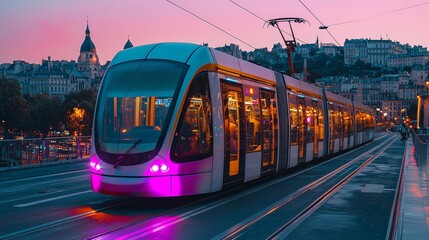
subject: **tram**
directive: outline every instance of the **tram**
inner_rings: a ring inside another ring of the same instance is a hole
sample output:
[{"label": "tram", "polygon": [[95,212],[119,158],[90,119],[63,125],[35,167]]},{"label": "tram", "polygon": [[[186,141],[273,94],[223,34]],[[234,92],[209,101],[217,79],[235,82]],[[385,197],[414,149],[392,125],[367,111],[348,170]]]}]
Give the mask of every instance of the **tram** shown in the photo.
[{"label": "tram", "polygon": [[98,95],[94,119],[90,167],[92,188],[95,192],[114,195],[152,197],[169,197],[195,195],[215,192],[268,176],[277,174],[312,161],[332,155],[370,141],[374,138],[375,126],[373,111],[368,107],[302,81],[204,46],[186,43],[158,43],[130,48],[118,52],[111,62],[102,81]]}]

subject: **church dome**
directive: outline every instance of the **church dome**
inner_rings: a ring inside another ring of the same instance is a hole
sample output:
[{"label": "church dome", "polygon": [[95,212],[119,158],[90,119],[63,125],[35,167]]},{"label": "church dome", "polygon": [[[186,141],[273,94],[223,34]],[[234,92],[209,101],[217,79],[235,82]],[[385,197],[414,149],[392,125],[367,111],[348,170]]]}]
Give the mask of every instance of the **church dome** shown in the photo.
[{"label": "church dome", "polygon": [[133,45],[129,39],[128,40],[125,44],[123,49],[125,49],[133,47]]},{"label": "church dome", "polygon": [[90,32],[88,24],[87,23],[87,27],[85,33],[85,39],[81,46],[80,50],[81,54],[83,52],[95,52],[96,50],[96,48],[90,37]]}]

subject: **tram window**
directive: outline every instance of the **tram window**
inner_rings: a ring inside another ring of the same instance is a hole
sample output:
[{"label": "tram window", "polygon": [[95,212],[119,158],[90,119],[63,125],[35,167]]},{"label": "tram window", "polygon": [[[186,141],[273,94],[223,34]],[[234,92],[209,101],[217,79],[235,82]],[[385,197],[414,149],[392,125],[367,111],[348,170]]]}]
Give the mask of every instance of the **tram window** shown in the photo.
[{"label": "tram window", "polygon": [[362,132],[363,130],[363,120],[361,116],[362,116],[360,111],[357,111],[356,114],[356,120],[357,130],[358,132]]},{"label": "tram window", "polygon": [[274,92],[261,91],[260,98],[261,96],[261,110],[262,114],[261,118],[262,122],[262,139],[263,147],[262,166],[273,165],[276,161],[277,144],[278,138],[277,131],[278,127],[277,120],[277,110],[276,105],[275,96]]},{"label": "tram window", "polygon": [[334,106],[334,118],[335,118],[334,122],[335,122],[334,126],[334,130],[335,138],[337,139],[341,138],[341,134],[343,130],[342,116],[340,108],[340,106],[336,104]]},{"label": "tram window", "polygon": [[344,120],[344,124],[345,132],[346,136],[352,136],[353,134],[353,124],[351,112],[351,108],[346,108],[348,109],[345,109],[343,114]]},{"label": "tram window", "polygon": [[317,106],[317,110],[316,108],[318,119],[318,125],[319,131],[318,135],[319,137],[319,141],[323,141],[324,137],[324,117],[323,110],[322,101],[318,101]]},{"label": "tram window", "polygon": [[167,130],[163,128],[170,122],[168,117],[171,113],[175,102],[175,93],[181,82],[189,66],[175,62],[152,60],[145,60],[143,61],[131,61],[119,64],[111,67],[104,77],[97,102],[97,107],[94,117],[94,132],[95,146],[99,151],[114,153],[123,153],[135,142],[141,142],[132,153],[139,153],[153,151],[162,138],[161,135]]},{"label": "tram window", "polygon": [[[338,106],[338,114],[337,112],[339,126],[338,127],[338,137],[341,139],[343,139],[344,135],[344,121],[343,110],[343,106]],[[340,140],[340,147],[342,144],[342,140]]]},{"label": "tram window", "polygon": [[306,143],[310,143],[314,142],[315,130],[315,109],[314,109],[312,100],[308,98],[306,98],[306,108],[305,113],[306,129]]},{"label": "tram window", "polygon": [[172,158],[178,162],[191,161],[202,159],[212,155],[212,118],[210,94],[208,82],[208,77],[207,73],[202,73],[194,80],[185,101],[184,107],[182,113],[173,142],[172,149]]},{"label": "tram window", "polygon": [[290,97],[289,99],[290,115],[290,141],[292,146],[292,144],[294,145],[298,143],[298,126],[299,122],[298,115],[298,109],[296,104],[296,100],[294,97]]},{"label": "tram window", "polygon": [[335,131],[336,133],[335,124],[337,124],[335,120],[336,120],[335,114],[336,114],[334,107],[335,107],[333,103],[330,103],[329,106],[329,126],[330,140],[333,141],[333,140],[336,136]]},{"label": "tram window", "polygon": [[244,90],[245,98],[244,96],[245,108],[246,130],[246,135],[247,139],[246,143],[247,147],[247,152],[261,151],[261,118],[259,98],[259,89],[255,87],[248,86],[244,86]]}]

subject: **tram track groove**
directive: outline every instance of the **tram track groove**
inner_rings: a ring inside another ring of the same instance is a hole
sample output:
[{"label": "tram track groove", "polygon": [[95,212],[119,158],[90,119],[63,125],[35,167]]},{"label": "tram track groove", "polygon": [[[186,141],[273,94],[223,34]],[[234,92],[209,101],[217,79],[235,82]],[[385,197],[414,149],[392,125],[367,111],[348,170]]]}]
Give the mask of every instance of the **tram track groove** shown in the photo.
[{"label": "tram track groove", "polygon": [[332,187],[324,194],[317,198],[312,204],[307,207],[302,211],[295,217],[265,239],[281,239],[286,238],[291,229],[288,229],[288,227],[295,227],[292,225],[297,225],[297,223],[301,222],[315,211],[329,198],[350,181],[354,177],[358,174],[375,160],[391,146],[393,145],[394,141],[392,141],[384,147],[378,152],[367,160],[357,168],[350,173],[344,178]]},{"label": "tram track groove", "polygon": [[[185,220],[209,210],[228,203],[260,190],[268,186],[273,185],[317,167],[317,166],[322,165],[335,160],[337,157],[354,152],[356,149],[352,150],[328,160],[295,172],[295,173],[284,176],[279,179],[275,179],[262,186],[253,187],[254,189],[244,191],[234,196],[230,196],[225,199],[221,198],[235,190],[225,191],[211,195],[178,207],[175,207],[166,211],[162,211],[154,215],[141,217],[135,219],[125,224],[99,234],[94,235],[85,239],[97,239],[102,238],[123,229],[143,223],[168,214],[173,212],[177,212],[190,206],[199,203],[203,203],[206,201],[220,197],[221,199],[208,204],[204,204],[200,207],[186,212],[180,215],[174,220],[159,222],[158,224],[144,228],[144,231],[139,233],[135,236],[145,236],[149,235],[158,229],[159,230],[179,223]],[[58,226],[59,225],[66,224],[88,218],[98,213],[102,213],[114,209],[118,209],[133,204],[136,200],[123,202],[84,213],[60,219],[28,228],[8,234],[0,236],[1,239],[12,239],[18,237],[22,237],[37,232]],[[300,189],[303,193],[316,187],[321,184],[316,182],[311,184],[311,188],[306,190]],[[380,139],[384,139],[387,135],[384,135],[374,140],[374,142]],[[367,153],[359,155],[362,157],[369,154]],[[377,147],[372,148],[376,149]]]},{"label": "tram track groove", "polygon": [[[320,163],[310,168],[307,168],[292,175],[285,176],[281,179],[264,185],[264,186],[248,191],[243,192],[228,199],[222,199],[208,205],[204,205],[196,209],[180,214],[177,218],[165,221],[161,221],[154,225],[145,226],[144,223],[145,222],[155,218],[153,217],[150,219],[145,219],[140,222],[135,222],[116,228],[104,233],[98,234],[87,239],[103,239],[107,236],[108,237],[118,231],[123,230],[129,227],[135,226],[137,224],[143,224],[143,227],[136,231],[126,234],[123,239],[138,239],[142,237],[146,237],[158,231],[184,221],[192,217],[202,213],[210,210],[221,205],[227,204],[229,202],[242,198],[246,195],[248,195],[265,188],[270,185],[278,184],[278,183],[295,176],[303,173],[311,169],[335,160],[338,156],[337,156],[332,159]],[[302,188],[297,191],[301,191],[302,193],[297,195],[301,195],[305,192],[312,189],[318,184],[320,185],[323,180],[319,180],[315,182],[317,183],[310,184],[311,188]],[[358,158],[362,158],[370,154],[368,152],[359,155]],[[227,192],[222,192],[215,195],[218,196],[226,195]],[[381,147],[380,146],[373,147],[371,152],[375,151]],[[354,150],[344,153],[345,154],[350,154],[357,149],[352,149]],[[385,135],[376,139],[377,140],[388,137]],[[390,136],[389,140],[397,137],[395,136]],[[216,237],[213,239],[218,239],[222,237]],[[205,199],[201,201],[205,201],[209,199]],[[288,195],[289,199],[292,196]],[[350,165],[348,162],[346,165]],[[296,195],[296,193],[292,195]]]},{"label": "tram track groove", "polygon": [[50,228],[55,227],[62,224],[65,224],[82,219],[87,218],[101,212],[120,207],[131,203],[135,201],[136,200],[132,200],[130,201],[124,202],[105,207],[97,209],[87,212],[72,216],[60,219],[28,228],[18,231],[0,236],[0,239],[5,239],[3,240],[11,239],[19,237],[21,237]]},{"label": "tram track groove", "polygon": [[[249,222],[240,226],[235,226],[234,230],[229,230],[230,233],[226,236],[217,236],[223,239],[235,239],[240,238],[240,235],[253,225],[257,223],[271,214],[272,214],[292,201],[298,198],[307,192],[312,190],[321,185],[330,179],[336,176],[347,168],[360,161],[366,156],[374,152],[379,151],[367,160],[351,173],[344,179],[335,185],[337,190],[347,182],[339,186],[336,186],[340,183],[346,180],[350,179],[358,173],[362,169],[368,165],[387,149],[392,145],[396,136],[392,136],[388,139],[389,143],[384,146],[376,146],[369,151],[362,154],[356,157],[351,161],[343,165],[335,170],[324,176],[301,188],[294,193],[285,197],[278,203],[274,206],[271,206],[257,216],[253,217]],[[288,227],[295,222],[299,216],[308,211],[310,206],[300,214],[286,224]],[[330,189],[326,194],[333,191],[334,189]],[[318,198],[320,202],[322,196]]]}]

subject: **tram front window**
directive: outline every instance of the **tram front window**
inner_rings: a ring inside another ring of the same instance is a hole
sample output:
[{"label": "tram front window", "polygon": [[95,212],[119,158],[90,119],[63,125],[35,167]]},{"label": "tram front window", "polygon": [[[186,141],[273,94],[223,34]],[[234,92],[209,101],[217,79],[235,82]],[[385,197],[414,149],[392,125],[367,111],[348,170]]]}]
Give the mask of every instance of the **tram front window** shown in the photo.
[{"label": "tram front window", "polygon": [[173,62],[145,60],[146,61],[135,61],[119,64],[110,68],[107,72],[102,84],[99,96],[95,118],[95,136],[96,146],[100,150],[104,152],[121,154],[128,150],[134,143],[138,143],[132,153],[146,152],[154,150],[157,144],[160,140],[164,129],[168,124],[173,106],[175,102],[175,94],[185,74],[187,69],[186,65]]}]

